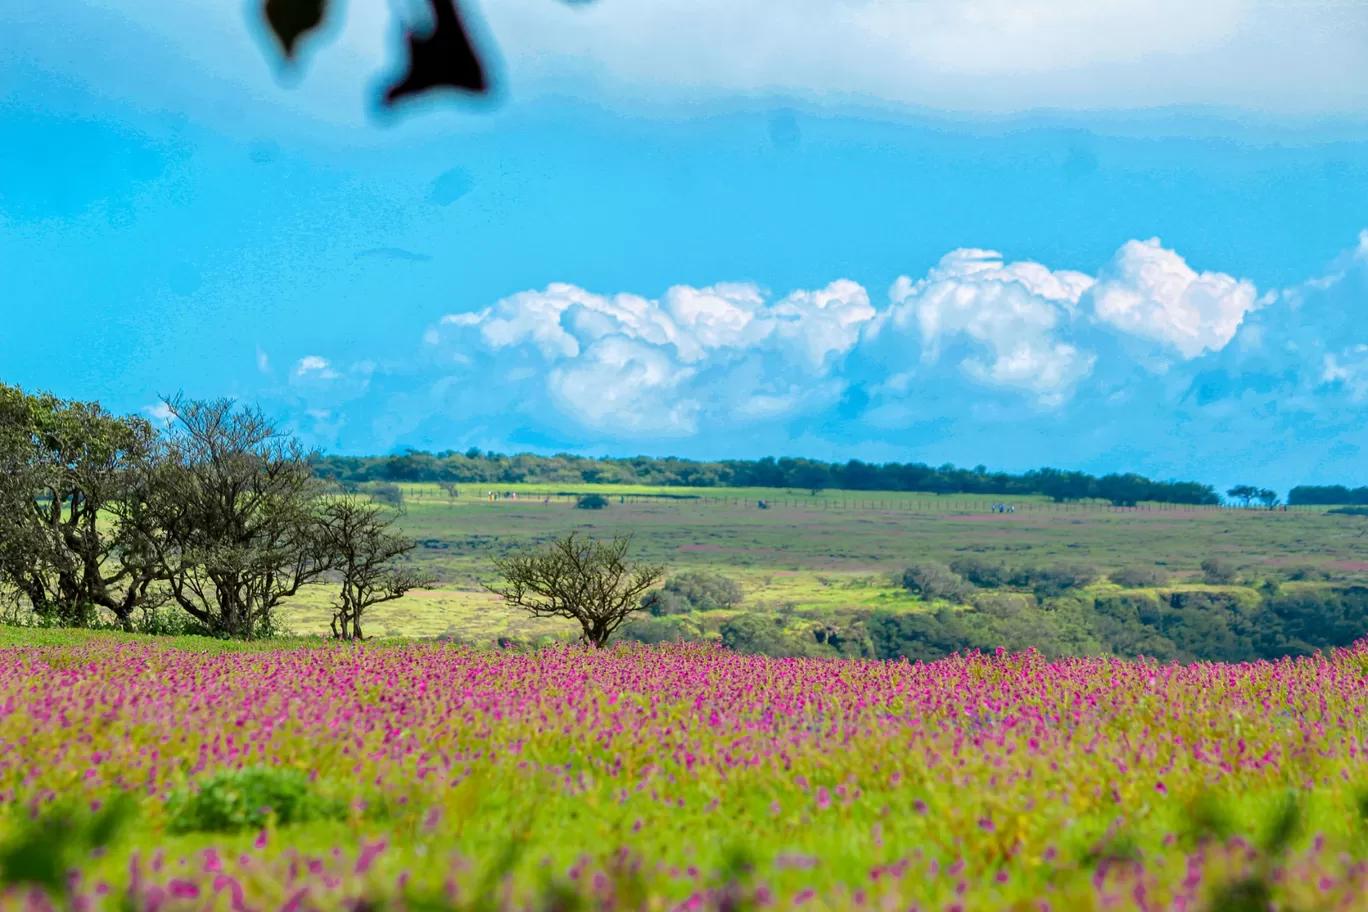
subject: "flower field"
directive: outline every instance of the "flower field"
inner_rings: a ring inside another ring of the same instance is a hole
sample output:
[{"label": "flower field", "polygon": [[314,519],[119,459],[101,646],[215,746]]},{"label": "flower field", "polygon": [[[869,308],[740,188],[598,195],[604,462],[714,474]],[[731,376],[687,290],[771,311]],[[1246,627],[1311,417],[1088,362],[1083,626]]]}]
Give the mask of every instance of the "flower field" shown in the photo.
[{"label": "flower field", "polygon": [[[0,794],[6,806],[0,866],[10,880],[35,879],[34,844],[72,869],[43,901],[36,887],[10,886],[7,903],[150,909],[601,908],[1158,909],[1368,909],[1367,650],[1278,664],[1171,666],[1103,660],[1046,661],[1034,655],[960,657],[933,664],[765,659],[691,648],[493,653],[423,645],[194,651],[128,638],[94,638],[66,644],[0,648]],[[114,806],[130,809],[122,827],[102,826]]]}]

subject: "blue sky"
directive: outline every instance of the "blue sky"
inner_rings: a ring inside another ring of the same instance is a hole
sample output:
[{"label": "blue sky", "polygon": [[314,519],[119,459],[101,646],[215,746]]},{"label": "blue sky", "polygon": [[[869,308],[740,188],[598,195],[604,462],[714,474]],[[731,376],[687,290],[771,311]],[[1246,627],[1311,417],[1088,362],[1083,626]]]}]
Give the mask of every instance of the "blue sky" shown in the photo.
[{"label": "blue sky", "polygon": [[783,454],[1026,468],[1047,465],[1287,487],[1298,482],[1364,483],[1368,430],[1368,8],[1350,0],[701,0],[489,1],[479,12],[483,33],[499,43],[497,104],[442,102],[382,118],[371,103],[396,60],[389,4],[352,0],[299,74],[279,74],[247,7],[235,0],[182,4],[167,0],[13,0],[0,71],[0,379],[151,415],[160,394],[231,395],[262,404],[311,442],[337,453],[375,453],[409,446],[719,457]]}]

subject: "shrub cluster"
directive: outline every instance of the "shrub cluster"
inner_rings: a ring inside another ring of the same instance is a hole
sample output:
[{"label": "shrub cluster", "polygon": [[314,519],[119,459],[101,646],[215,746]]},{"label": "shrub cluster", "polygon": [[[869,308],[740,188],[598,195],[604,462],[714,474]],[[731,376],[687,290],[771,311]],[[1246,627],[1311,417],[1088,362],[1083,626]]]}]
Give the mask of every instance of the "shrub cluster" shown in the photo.
[{"label": "shrub cluster", "polygon": [[1075,589],[1062,596],[1040,600],[1032,593],[981,591],[974,595],[972,607],[909,612],[886,610],[852,613],[833,643],[790,619],[741,614],[722,627],[723,644],[739,651],[778,656],[859,655],[874,658],[931,661],[958,652],[1004,648],[1015,653],[1032,647],[1048,657],[1100,655],[1144,656],[1165,662],[1217,661],[1235,663],[1310,654],[1336,647],[1348,647],[1368,630],[1368,587],[1354,586],[1282,593],[1175,591],[1162,595],[1140,592],[1106,593],[1090,596]]},{"label": "shrub cluster", "polygon": [[282,826],[315,821],[346,819],[346,805],[340,801],[322,794],[305,773],[277,767],[250,767],[217,772],[200,782],[198,787],[173,794],[168,803],[169,820],[168,829],[174,833],[227,833],[262,829],[271,820]]}]

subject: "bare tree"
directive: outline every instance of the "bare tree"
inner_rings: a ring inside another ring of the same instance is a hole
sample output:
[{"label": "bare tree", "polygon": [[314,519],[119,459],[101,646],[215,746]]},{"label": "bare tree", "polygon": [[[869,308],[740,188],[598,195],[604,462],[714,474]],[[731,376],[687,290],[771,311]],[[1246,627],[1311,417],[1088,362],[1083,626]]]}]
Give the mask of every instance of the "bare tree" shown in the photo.
[{"label": "bare tree", "polygon": [[391,531],[399,514],[386,511],[372,501],[349,494],[327,500],[320,512],[319,539],[321,547],[331,558],[332,571],[340,578],[340,591],[333,603],[334,612],[331,624],[333,636],[342,639],[364,639],[362,624],[366,611],[374,605],[400,598],[414,588],[430,588],[436,581],[417,569],[396,564],[416,546],[413,540]]},{"label": "bare tree", "polygon": [[631,563],[627,557],[631,537],[614,537],[611,542],[599,542],[573,534],[555,541],[545,551],[517,554],[495,559],[495,565],[503,580],[502,584],[489,586],[490,591],[539,618],[558,617],[576,621],[581,625],[585,642],[597,648],[603,646],[631,613],[652,607],[656,593],[647,594],[664,576],[665,566]]},{"label": "bare tree", "polygon": [[0,576],[11,591],[21,592],[32,611],[40,617],[67,625],[84,626],[94,622],[98,608],[111,612],[123,627],[130,628],[135,610],[156,606],[163,596],[153,587],[158,571],[136,535],[112,514],[120,505],[145,499],[139,484],[157,453],[156,435],[148,421],[111,415],[98,404],[63,400],[48,394],[27,394],[17,388],[0,385]]},{"label": "bare tree", "polygon": [[165,400],[174,423],[166,439],[166,457],[152,469],[148,501],[127,516],[140,532],[175,603],[212,632],[248,639],[273,632],[277,607],[330,568],[329,556],[319,539],[319,496],[323,483],[313,472],[313,454],[285,435],[256,408],[239,407],[230,399],[199,401],[177,397]]}]

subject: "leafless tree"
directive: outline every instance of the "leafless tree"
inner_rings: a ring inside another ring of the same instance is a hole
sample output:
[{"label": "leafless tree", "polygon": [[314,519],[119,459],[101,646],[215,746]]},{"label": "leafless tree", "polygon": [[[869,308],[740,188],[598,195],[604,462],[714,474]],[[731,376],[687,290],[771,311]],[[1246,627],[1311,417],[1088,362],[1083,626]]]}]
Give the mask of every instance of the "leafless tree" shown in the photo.
[{"label": "leafless tree", "polygon": [[576,621],[581,625],[585,642],[597,648],[604,646],[631,613],[652,607],[654,593],[647,594],[664,576],[665,566],[633,563],[627,558],[631,537],[614,537],[611,542],[600,542],[571,533],[568,537],[554,540],[544,551],[517,554],[495,559],[495,565],[504,582],[487,587],[494,593],[538,618],[559,617]]},{"label": "leafless tree", "polygon": [[391,530],[399,514],[387,511],[372,501],[350,494],[328,499],[320,511],[319,526],[319,544],[330,557],[332,570],[340,579],[340,591],[333,603],[332,633],[334,637],[351,640],[364,639],[362,625],[366,611],[374,605],[400,598],[414,588],[430,588],[436,581],[416,568],[397,563],[415,547],[414,541]]}]

